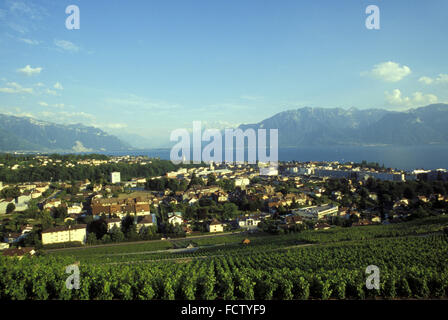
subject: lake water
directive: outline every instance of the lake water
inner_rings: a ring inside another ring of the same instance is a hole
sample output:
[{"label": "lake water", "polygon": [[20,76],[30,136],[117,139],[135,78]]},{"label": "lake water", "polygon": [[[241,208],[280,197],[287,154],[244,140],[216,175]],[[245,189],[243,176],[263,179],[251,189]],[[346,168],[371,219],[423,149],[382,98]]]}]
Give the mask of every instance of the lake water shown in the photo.
[{"label": "lake water", "polygon": [[[279,148],[279,161],[290,161],[294,160],[302,162],[309,161],[319,161],[360,162],[363,160],[370,162],[377,162],[381,165],[383,164],[387,167],[408,170],[420,168],[429,169],[448,168],[448,146],[439,146],[428,145],[424,146],[400,147],[377,147],[359,147],[343,146],[321,147],[283,148]],[[136,151],[119,153],[113,153],[116,155],[123,155],[127,154],[134,155],[144,155],[169,160],[170,156],[170,149],[149,149]]]}]

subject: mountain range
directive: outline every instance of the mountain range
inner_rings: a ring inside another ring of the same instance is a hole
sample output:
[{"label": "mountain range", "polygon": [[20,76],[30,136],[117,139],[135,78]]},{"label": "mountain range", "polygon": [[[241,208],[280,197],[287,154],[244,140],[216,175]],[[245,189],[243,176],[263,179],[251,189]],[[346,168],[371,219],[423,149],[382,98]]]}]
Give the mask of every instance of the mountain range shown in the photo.
[{"label": "mountain range", "polygon": [[315,108],[307,107],[281,112],[258,123],[241,125],[238,127],[244,130],[248,128],[259,129],[278,129],[279,141],[279,147],[323,146],[338,145],[364,146],[369,145],[395,145],[405,146],[435,144],[448,144],[448,104],[434,104],[424,107],[402,111],[390,111],[383,109],[371,109]]},{"label": "mountain range", "polygon": [[131,146],[114,136],[94,127],[90,127],[79,124],[62,125],[27,117],[19,117],[2,114],[0,114],[0,151],[52,152],[94,152],[121,151],[130,150]]},{"label": "mountain range", "polygon": [[[378,145],[406,146],[436,144],[448,144],[448,104],[433,104],[428,106],[404,111],[391,111],[383,109],[331,108],[316,108],[306,107],[280,112],[269,118],[257,123],[239,125],[240,129],[278,129],[279,139],[279,147],[328,146],[343,145],[357,146]],[[138,148],[144,148],[149,139],[138,139],[135,135],[123,134],[118,138],[97,128],[78,124],[62,125],[27,117],[22,117],[0,114],[0,151],[7,152],[19,151],[30,152],[102,152],[129,151]],[[128,141],[133,141],[133,147]]]}]

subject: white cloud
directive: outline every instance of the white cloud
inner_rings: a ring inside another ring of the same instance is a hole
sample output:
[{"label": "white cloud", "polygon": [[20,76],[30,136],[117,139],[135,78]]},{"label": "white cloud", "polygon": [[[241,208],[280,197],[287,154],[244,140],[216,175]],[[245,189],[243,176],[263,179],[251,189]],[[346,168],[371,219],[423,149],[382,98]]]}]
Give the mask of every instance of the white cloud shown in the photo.
[{"label": "white cloud", "polygon": [[77,52],[79,51],[79,47],[73,43],[69,41],[65,40],[54,40],[54,44],[61,49],[72,52]]},{"label": "white cloud", "polygon": [[429,77],[423,76],[424,77],[420,77],[418,81],[423,83],[426,84],[430,84],[434,81],[433,79]]},{"label": "white cloud", "polygon": [[[6,0],[8,1],[2,1],[2,7],[5,8],[0,10],[0,17],[3,26],[6,26],[19,33],[24,34],[30,31],[42,30],[42,23],[39,23],[49,16],[48,10],[36,3],[39,1]],[[3,6],[3,2],[6,4]]]},{"label": "white cloud", "polygon": [[94,150],[89,148],[84,147],[84,146],[81,141],[76,141],[75,145],[72,148],[73,151],[78,152],[90,152]]},{"label": "white cloud", "polygon": [[49,89],[47,89],[46,92],[49,96],[50,95],[57,96],[58,95],[56,91]]},{"label": "white cloud", "polygon": [[54,88],[59,90],[63,90],[63,85],[62,87],[61,83],[57,82],[54,84]]},{"label": "white cloud", "polygon": [[38,103],[40,106],[47,107],[48,105],[48,103],[44,102],[40,102]]},{"label": "white cloud", "polygon": [[20,93],[27,93],[31,94],[34,92],[33,89],[34,88],[25,88],[20,85],[20,84],[14,82],[10,82],[6,84],[7,87],[0,88],[0,92],[7,93],[13,93],[11,94]]},{"label": "white cloud", "polygon": [[45,18],[48,14],[47,10],[43,7],[27,0],[27,4],[23,1],[9,1],[9,12],[13,14],[15,17],[20,16],[35,20],[41,20]]},{"label": "white cloud", "polygon": [[432,78],[430,77],[424,76],[419,79],[419,81],[425,84],[430,84],[434,83],[435,84],[439,84],[448,83],[448,74],[439,74],[436,78]]},{"label": "white cloud", "polygon": [[18,40],[25,43],[32,45],[38,45],[39,43],[39,41],[30,39],[23,38],[19,38]]},{"label": "white cloud", "polygon": [[57,104],[54,104],[53,107],[60,108],[64,108],[65,104],[61,103]]},{"label": "white cloud", "polygon": [[436,78],[436,82],[439,83],[448,83],[448,74],[438,74],[440,75]]},{"label": "white cloud", "polygon": [[35,84],[35,86],[40,87],[44,87],[45,85],[43,83],[39,82]]},{"label": "white cloud", "polygon": [[370,75],[375,78],[388,82],[398,82],[411,73],[411,69],[405,65],[401,66],[395,62],[390,61],[386,62],[380,63],[374,66],[370,72],[364,72],[360,75]]},{"label": "white cloud", "polygon": [[29,65],[27,65],[23,68],[19,69],[17,69],[17,71],[26,75],[29,76],[36,74],[39,74],[42,70],[42,68],[40,67],[33,68]]},{"label": "white cloud", "polygon": [[436,95],[430,94],[424,94],[421,92],[414,92],[411,97],[403,96],[401,91],[399,89],[395,89],[390,93],[386,91],[385,94],[386,101],[390,104],[394,106],[400,106],[411,107],[422,106],[435,103],[439,100]]}]

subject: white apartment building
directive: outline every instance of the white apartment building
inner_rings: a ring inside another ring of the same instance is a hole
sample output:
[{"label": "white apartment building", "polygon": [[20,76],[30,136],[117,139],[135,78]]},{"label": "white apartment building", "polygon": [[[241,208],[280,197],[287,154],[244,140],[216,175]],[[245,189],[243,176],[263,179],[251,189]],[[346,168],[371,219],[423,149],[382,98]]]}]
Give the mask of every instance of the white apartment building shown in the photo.
[{"label": "white apartment building", "polygon": [[111,175],[111,183],[113,184],[122,182],[121,181],[121,176],[120,172],[112,172]]},{"label": "white apartment building", "polygon": [[298,215],[305,219],[312,220],[319,220],[329,216],[336,216],[338,213],[338,206],[328,205],[324,205],[320,206],[312,206],[295,210],[294,211],[293,213]]},{"label": "white apartment building", "polygon": [[72,242],[78,242],[85,243],[87,235],[86,225],[84,223],[83,225],[67,226],[69,227],[62,226],[48,229],[42,232],[42,243],[43,245],[59,243]]}]

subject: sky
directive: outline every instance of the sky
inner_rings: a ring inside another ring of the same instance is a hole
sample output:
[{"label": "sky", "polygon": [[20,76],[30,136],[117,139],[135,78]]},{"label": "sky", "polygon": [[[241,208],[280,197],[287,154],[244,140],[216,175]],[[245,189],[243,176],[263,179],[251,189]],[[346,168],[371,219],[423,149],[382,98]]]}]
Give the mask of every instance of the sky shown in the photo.
[{"label": "sky", "polygon": [[[448,0],[421,1],[413,0],[364,1],[356,0],[333,1],[265,0],[127,0],[33,0],[1,0],[0,5],[0,113],[23,116],[59,123],[80,123],[97,127],[111,133],[137,141],[143,136],[152,147],[162,145],[169,140],[170,132],[178,128],[192,129],[192,121],[201,121],[204,128],[229,128],[244,123],[256,123],[281,111],[305,107],[379,108],[402,110],[448,101],[448,18]],[[80,29],[66,29],[66,7],[77,5],[80,12]],[[375,4],[379,9],[379,29],[368,29],[366,7]]]}]

